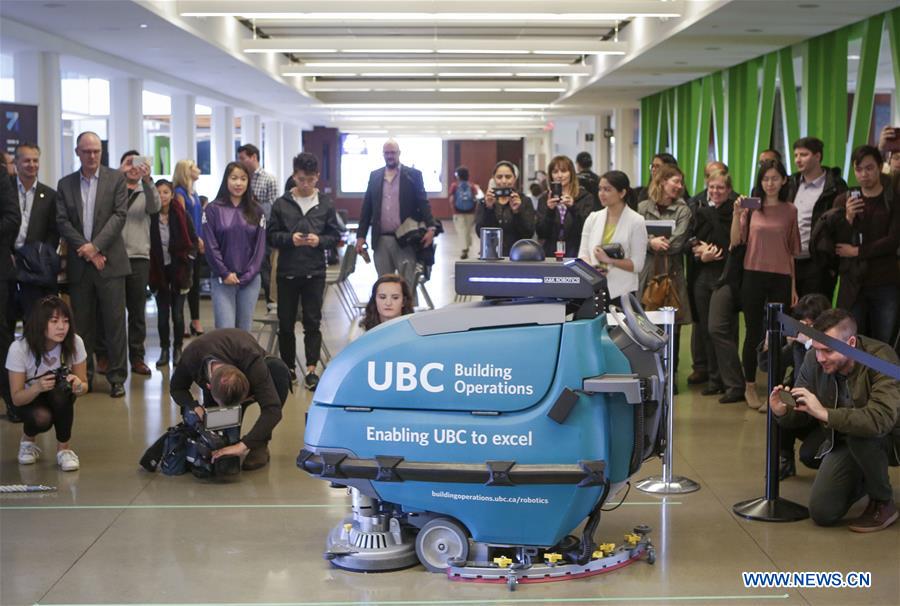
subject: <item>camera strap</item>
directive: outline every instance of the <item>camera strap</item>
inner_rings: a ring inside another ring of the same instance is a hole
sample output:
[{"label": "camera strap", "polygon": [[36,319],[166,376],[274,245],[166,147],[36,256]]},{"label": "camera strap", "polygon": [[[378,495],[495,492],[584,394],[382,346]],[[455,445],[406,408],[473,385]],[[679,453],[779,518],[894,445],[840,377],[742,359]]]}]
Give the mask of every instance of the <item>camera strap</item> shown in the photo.
[{"label": "camera strap", "polygon": [[860,364],[896,380],[900,380],[900,367],[881,358],[857,348],[851,346],[844,342],[834,338],[801,323],[780,311],[778,318],[785,330],[785,336],[794,336],[800,332],[815,341],[823,344]]}]

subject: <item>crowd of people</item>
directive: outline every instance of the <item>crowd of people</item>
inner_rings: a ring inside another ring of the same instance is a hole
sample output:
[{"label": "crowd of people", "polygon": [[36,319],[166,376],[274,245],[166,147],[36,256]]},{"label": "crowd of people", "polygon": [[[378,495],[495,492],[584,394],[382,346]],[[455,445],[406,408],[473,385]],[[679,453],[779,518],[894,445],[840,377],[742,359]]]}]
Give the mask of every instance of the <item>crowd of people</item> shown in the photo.
[{"label": "crowd of people", "polygon": [[[690,385],[702,386],[701,394],[774,414],[784,428],[782,478],[795,474],[794,442],[801,439],[801,462],[842,469],[818,474],[824,484],[815,498],[824,524],[843,516],[853,494],[835,478],[848,467],[862,479],[873,503],[855,529],[878,530],[898,517],[885,485],[887,465],[900,463],[900,393],[896,380],[877,384],[849,359],[810,340],[796,339],[782,358],[791,362],[796,407],[788,411],[776,394],[760,394],[755,383],[765,353],[764,326],[766,303],[780,303],[802,322],[896,363],[894,342],[900,301],[900,211],[897,207],[900,161],[894,153],[887,173],[880,147],[863,145],[852,151],[851,168],[859,186],[849,188],[838,168],[822,166],[824,142],[808,136],[793,142],[794,174],[789,174],[778,150],[766,150],[759,155],[754,186],[747,196],[735,191],[726,164],[712,160],[705,168],[705,190],[690,197],[676,159],[666,152],[653,157],[649,183],[636,188],[621,170],[593,174],[591,155],[556,156],[525,193],[519,167],[505,159],[496,164],[484,189],[472,181],[467,167],[459,166],[448,192],[463,260],[483,227],[501,229],[504,255],[520,239],[537,239],[548,258],[579,257],[606,275],[611,302],[633,293],[649,308],[676,306],[676,325],[692,325]],[[145,306],[148,288],[156,298],[161,353],[157,369],[173,364],[172,390],[184,410],[194,406],[184,393],[191,380],[211,389],[211,402],[240,401],[255,392],[248,383],[265,392],[265,413],[246,439],[224,454],[244,454],[247,469],[265,466],[272,431],[286,395],[283,376],[315,390],[322,343],[321,323],[329,252],[341,241],[344,228],[331,197],[318,189],[319,159],[306,151],[294,157],[292,175],[280,196],[274,176],[261,169],[259,149],[249,143],[240,147],[237,160],[226,165],[216,197],[204,204],[194,187],[201,171],[191,159],[178,162],[171,180],[151,181],[149,162],[136,151],[125,152],[116,171],[101,165],[101,140],[87,131],[76,138],[80,168],[51,188],[37,181],[40,151],[35,144],[21,144],[15,153],[16,176],[3,180],[0,349],[9,372],[2,387],[10,418],[24,421],[19,460],[24,465],[36,460],[35,434],[56,427],[60,468],[78,469],[78,458],[69,447],[75,397],[94,389],[94,373],[107,375],[110,397],[122,397],[127,371],[147,376]],[[400,162],[400,144],[390,139],[383,146],[384,166],[370,174],[353,251],[366,259],[371,244],[378,277],[356,334],[413,310],[422,268],[429,265],[442,224],[434,218],[420,171]],[[249,333],[261,291],[270,310],[277,308],[280,359],[276,365],[238,335]],[[205,338],[199,320],[199,276],[204,263],[209,269],[215,329]],[[822,374],[849,377],[853,383],[836,394],[831,413],[823,407]],[[298,376],[295,331],[298,314],[304,330],[304,367]],[[884,454],[876,464],[852,465],[874,449]],[[64,272],[71,308],[59,296],[58,272]],[[813,445],[823,451],[823,423],[833,432],[824,453],[808,454]],[[17,319],[24,319],[23,339],[12,342]],[[885,128],[881,147],[900,133]],[[192,315],[186,334],[184,302]],[[675,330],[677,373],[680,330]],[[746,335],[739,343],[741,312]],[[254,367],[232,370],[252,359]],[[183,348],[189,334],[200,338]],[[828,309],[836,293],[837,310]]]}]

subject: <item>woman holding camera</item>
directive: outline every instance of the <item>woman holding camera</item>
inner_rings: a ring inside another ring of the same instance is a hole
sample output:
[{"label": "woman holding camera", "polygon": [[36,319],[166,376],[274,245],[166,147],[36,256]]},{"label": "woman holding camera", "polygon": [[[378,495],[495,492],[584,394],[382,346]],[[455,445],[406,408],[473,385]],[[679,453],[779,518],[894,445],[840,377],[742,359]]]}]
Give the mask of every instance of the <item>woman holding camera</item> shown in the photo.
[{"label": "woman holding camera", "polygon": [[589,214],[594,211],[594,199],[592,195],[579,186],[573,161],[565,156],[556,156],[550,161],[548,169],[551,178],[550,189],[541,196],[538,206],[536,227],[537,235],[543,242],[545,253],[548,257],[561,256],[570,258],[578,256],[584,224]]},{"label": "woman holding camera", "polygon": [[23,422],[23,433],[18,454],[18,462],[23,465],[34,464],[40,456],[40,450],[35,443],[36,436],[54,427],[57,440],[57,463],[62,471],[74,471],[79,469],[79,458],[69,447],[74,415],[74,399],[86,391],[87,379],[86,351],[81,337],[75,334],[71,310],[64,300],[56,296],[49,296],[40,300],[28,315],[24,326],[23,337],[12,344],[7,355],[6,366],[8,370],[12,403]]},{"label": "woman holding camera", "polygon": [[489,188],[482,203],[478,204],[475,225],[478,234],[483,227],[498,227],[502,229],[502,256],[508,256],[512,246],[516,241],[533,237],[535,230],[535,210],[524,194],[516,190],[518,170],[512,162],[500,161],[494,168],[492,175],[493,186]]},{"label": "woman holding camera", "polygon": [[757,348],[763,337],[767,303],[779,302],[789,308],[797,299],[794,276],[794,257],[800,253],[800,237],[797,208],[788,200],[787,172],[779,161],[767,160],[760,163],[754,190],[763,194],[759,199],[740,197],[735,201],[730,231],[730,241],[732,250],[741,245],[745,246],[741,292],[741,305],[744,315],[746,332],[742,350],[742,359],[745,381],[745,396],[748,406],[766,412],[768,405],[767,398],[760,398],[756,392]]},{"label": "woman holding camera", "polygon": [[620,171],[609,171],[600,177],[598,196],[603,209],[590,214],[585,222],[581,239],[579,257],[606,274],[608,288],[611,299],[616,300],[623,295],[637,291],[638,277],[644,266],[648,239],[643,217],[629,207],[627,201],[630,194],[630,184],[627,175]]}]

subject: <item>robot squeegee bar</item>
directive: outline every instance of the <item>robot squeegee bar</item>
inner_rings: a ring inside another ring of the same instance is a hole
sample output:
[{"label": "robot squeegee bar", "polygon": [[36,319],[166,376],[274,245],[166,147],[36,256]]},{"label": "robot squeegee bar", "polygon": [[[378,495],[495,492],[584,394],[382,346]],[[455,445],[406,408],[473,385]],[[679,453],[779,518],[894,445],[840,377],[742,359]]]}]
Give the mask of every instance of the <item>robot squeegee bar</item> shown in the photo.
[{"label": "robot squeegee bar", "polygon": [[518,464],[513,461],[487,461],[483,464],[425,462],[411,462],[396,456],[377,456],[373,459],[352,458],[344,453],[328,453],[316,454],[305,449],[298,455],[297,464],[300,469],[324,479],[339,481],[343,479],[360,479],[389,482],[399,482],[408,481],[483,484],[489,486],[509,486],[533,484],[574,484],[580,487],[602,486],[606,482],[604,461],[579,461],[574,465],[558,464]]}]

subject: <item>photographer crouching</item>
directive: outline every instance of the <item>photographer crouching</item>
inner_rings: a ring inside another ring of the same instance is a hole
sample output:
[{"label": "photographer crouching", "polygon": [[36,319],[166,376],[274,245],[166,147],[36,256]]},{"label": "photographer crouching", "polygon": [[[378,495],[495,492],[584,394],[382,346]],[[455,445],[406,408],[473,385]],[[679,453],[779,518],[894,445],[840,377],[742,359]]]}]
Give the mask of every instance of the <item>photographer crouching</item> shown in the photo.
[{"label": "photographer crouching", "polygon": [[[873,369],[862,365],[824,344],[813,340],[811,351],[806,355],[793,389],[787,395],[783,386],[776,387],[770,395],[769,403],[778,425],[788,428],[803,425],[811,417],[821,422],[828,435],[815,457],[822,460],[811,490],[809,509],[812,520],[819,525],[828,526],[838,523],[859,498],[868,494],[869,502],[862,515],[849,523],[849,529],[856,532],[875,532],[888,527],[900,517],[894,502],[887,466],[900,465],[900,382]],[[891,347],[879,341],[858,335],[856,322],[848,312],[840,309],[824,311],[816,320],[812,328],[852,347],[897,365],[899,360]]]},{"label": "photographer crouching", "polygon": [[[253,428],[237,441],[227,440],[231,443],[212,450],[210,460],[203,463],[214,465],[222,458],[244,457],[241,469],[248,471],[258,469],[266,465],[270,457],[268,446],[274,427],[281,421],[283,405],[287,398],[291,383],[287,366],[279,358],[267,356],[265,351],[251,334],[240,329],[228,328],[210,331],[192,341],[184,350],[180,361],[175,367],[170,382],[170,390],[172,397],[181,409],[186,424],[196,429],[203,424],[207,408],[241,406],[242,412],[255,400],[260,406],[260,415]],[[192,383],[199,385],[203,393],[203,404],[196,403],[190,390]]]}]

